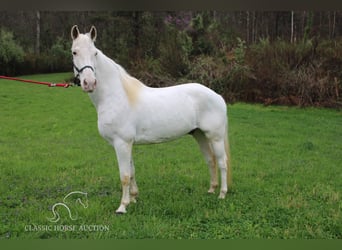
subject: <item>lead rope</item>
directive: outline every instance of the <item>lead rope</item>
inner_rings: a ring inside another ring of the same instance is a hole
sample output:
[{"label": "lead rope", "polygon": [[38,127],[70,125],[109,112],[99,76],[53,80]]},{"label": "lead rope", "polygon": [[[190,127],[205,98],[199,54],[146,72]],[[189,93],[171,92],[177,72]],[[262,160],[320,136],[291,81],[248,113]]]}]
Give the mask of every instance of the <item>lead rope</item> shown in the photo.
[{"label": "lead rope", "polygon": [[3,79],[17,81],[23,82],[36,84],[47,85],[49,87],[60,87],[69,88],[67,87],[72,86],[68,83],[58,83],[44,82],[32,80],[23,79],[11,77],[4,76],[0,76],[0,79]]}]

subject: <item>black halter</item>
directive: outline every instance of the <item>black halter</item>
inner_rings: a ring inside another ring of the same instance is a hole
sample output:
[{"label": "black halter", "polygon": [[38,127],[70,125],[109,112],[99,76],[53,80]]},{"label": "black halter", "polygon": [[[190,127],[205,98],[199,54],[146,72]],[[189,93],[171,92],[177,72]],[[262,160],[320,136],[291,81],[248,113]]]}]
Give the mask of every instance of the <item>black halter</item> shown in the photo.
[{"label": "black halter", "polygon": [[74,69],[76,70],[78,74],[76,76],[74,79],[74,84],[80,86],[80,75],[84,69],[88,68],[92,70],[94,72],[95,72],[93,67],[89,65],[87,65],[83,67],[80,70],[74,63],[73,65]]}]

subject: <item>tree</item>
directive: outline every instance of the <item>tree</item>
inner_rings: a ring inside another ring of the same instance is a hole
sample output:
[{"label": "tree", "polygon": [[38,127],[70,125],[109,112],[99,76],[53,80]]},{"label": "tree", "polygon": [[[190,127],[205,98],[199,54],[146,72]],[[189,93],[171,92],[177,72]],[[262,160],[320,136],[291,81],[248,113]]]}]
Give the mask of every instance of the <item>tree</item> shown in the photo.
[{"label": "tree", "polygon": [[1,74],[10,75],[16,74],[16,69],[19,65],[19,64],[23,62],[24,55],[24,51],[20,45],[16,43],[15,39],[14,41],[13,33],[5,31],[6,30],[1,29],[0,32],[0,66],[1,64],[0,72]]},{"label": "tree", "polygon": [[290,42],[293,43],[294,41],[294,11],[291,11],[291,33]]},{"label": "tree", "polygon": [[40,11],[36,11],[36,46],[35,48],[36,54],[40,54]]}]

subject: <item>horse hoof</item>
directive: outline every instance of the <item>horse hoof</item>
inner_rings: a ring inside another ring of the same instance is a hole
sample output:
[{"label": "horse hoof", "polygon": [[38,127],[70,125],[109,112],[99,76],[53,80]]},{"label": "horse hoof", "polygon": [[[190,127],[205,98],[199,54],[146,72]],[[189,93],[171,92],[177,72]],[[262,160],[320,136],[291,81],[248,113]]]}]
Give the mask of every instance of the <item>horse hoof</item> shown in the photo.
[{"label": "horse hoof", "polygon": [[115,213],[118,215],[122,215],[128,213],[126,212],[128,211],[124,210],[117,209]]},{"label": "horse hoof", "polygon": [[126,207],[125,206],[121,204],[119,208],[116,210],[116,214],[124,214],[128,211],[126,211]]},{"label": "horse hoof", "polygon": [[215,192],[215,190],[213,189],[209,189],[207,193],[210,194],[214,194]]},{"label": "horse hoof", "polygon": [[219,199],[224,199],[226,196],[227,191],[221,191],[219,197]]}]

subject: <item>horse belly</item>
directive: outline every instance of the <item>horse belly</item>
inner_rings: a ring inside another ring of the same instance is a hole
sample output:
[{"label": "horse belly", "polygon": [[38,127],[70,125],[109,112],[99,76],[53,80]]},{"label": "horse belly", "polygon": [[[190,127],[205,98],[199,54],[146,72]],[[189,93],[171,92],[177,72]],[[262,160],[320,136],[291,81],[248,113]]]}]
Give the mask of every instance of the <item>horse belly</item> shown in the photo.
[{"label": "horse belly", "polygon": [[140,110],[136,128],[136,135],[134,140],[136,144],[158,143],[175,139],[187,134],[196,128],[196,117],[195,110],[185,101],[182,103],[178,103],[175,99],[169,100],[164,99],[160,102],[156,101],[153,106],[150,105]]},{"label": "horse belly", "polygon": [[175,129],[156,129],[142,128],[138,130],[135,138],[134,141],[135,144],[142,144],[159,143],[168,141],[176,139],[192,131],[193,129],[189,127],[185,127],[179,128],[179,127]]}]

